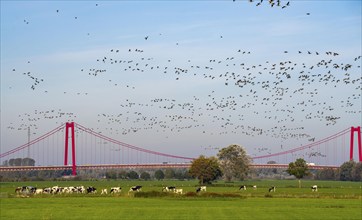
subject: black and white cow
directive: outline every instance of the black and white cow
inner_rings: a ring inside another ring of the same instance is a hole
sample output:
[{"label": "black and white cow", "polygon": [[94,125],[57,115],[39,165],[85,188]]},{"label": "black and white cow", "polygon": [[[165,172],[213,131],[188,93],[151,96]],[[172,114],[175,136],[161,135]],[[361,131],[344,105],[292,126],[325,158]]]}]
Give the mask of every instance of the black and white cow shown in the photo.
[{"label": "black and white cow", "polygon": [[43,193],[48,194],[52,193],[52,189],[49,187],[45,187],[47,188],[43,188]]},{"label": "black and white cow", "polygon": [[97,192],[95,187],[91,186],[86,188],[87,193],[96,193]]},{"label": "black and white cow", "polygon": [[39,195],[37,194],[42,194],[43,193],[43,189],[36,189],[35,193],[33,194]]},{"label": "black and white cow", "polygon": [[311,188],[313,192],[317,192],[318,190],[318,186],[317,185],[313,185]]},{"label": "black and white cow", "polygon": [[120,187],[112,187],[110,190],[111,195],[113,193],[120,193],[122,188]]},{"label": "black and white cow", "polygon": [[32,186],[28,186],[27,188],[28,188],[29,193],[33,193],[34,194],[36,192],[37,188]]},{"label": "black and white cow", "polygon": [[203,191],[207,192],[206,191],[206,186],[201,186],[196,189],[196,193]]},{"label": "black and white cow", "polygon": [[136,192],[134,191],[138,192],[141,191],[142,186],[132,186],[129,191],[130,192]]},{"label": "black and white cow", "polygon": [[275,192],[276,191],[276,187],[274,186],[273,186],[269,188],[269,192]]},{"label": "black and white cow", "polygon": [[63,188],[63,192],[69,194],[76,193],[77,191],[76,187],[71,186],[69,187],[65,187]]},{"label": "black and white cow", "polygon": [[162,191],[164,192],[164,191],[168,192],[173,191],[173,193],[176,189],[176,187],[174,186],[165,186],[167,187],[163,187]]},{"label": "black and white cow", "polygon": [[85,193],[86,192],[86,188],[83,186],[76,186],[78,187],[74,187],[76,188],[76,192],[79,193]]},{"label": "black and white cow", "polygon": [[15,193],[19,194],[20,193],[22,192],[22,187],[18,187],[15,189]]},{"label": "black and white cow", "polygon": [[179,194],[183,194],[183,189],[175,189],[174,193]]},{"label": "black and white cow", "polygon": [[28,194],[33,193],[31,194],[35,193],[37,188],[32,186],[21,186],[23,187],[18,187],[15,189],[15,193],[19,193]]},{"label": "black and white cow", "polygon": [[22,188],[21,186],[21,191],[22,193],[33,194],[36,192],[37,188],[32,186],[23,186]]},{"label": "black and white cow", "polygon": [[51,188],[51,192],[49,193],[53,194],[56,194],[61,193],[61,188],[58,186],[54,186],[52,187]]},{"label": "black and white cow", "polygon": [[101,195],[106,194],[107,194],[107,189],[102,189],[101,191]]},{"label": "black and white cow", "polygon": [[243,186],[240,186],[239,190],[246,190],[246,185],[241,185]]}]

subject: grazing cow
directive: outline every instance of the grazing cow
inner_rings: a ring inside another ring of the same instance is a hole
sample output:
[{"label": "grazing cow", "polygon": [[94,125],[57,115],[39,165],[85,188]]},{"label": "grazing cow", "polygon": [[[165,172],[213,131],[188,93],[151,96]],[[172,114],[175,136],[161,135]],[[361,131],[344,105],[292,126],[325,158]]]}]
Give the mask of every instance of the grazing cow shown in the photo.
[{"label": "grazing cow", "polygon": [[36,189],[35,194],[42,194],[43,193],[43,189]]},{"label": "grazing cow", "polygon": [[111,195],[113,193],[120,193],[121,191],[121,187],[112,187],[110,190]]},{"label": "grazing cow", "polygon": [[67,194],[72,193],[72,189],[69,187],[63,187],[62,192],[67,193]]},{"label": "grazing cow", "polygon": [[85,193],[86,191],[85,187],[83,186],[78,186],[77,188],[76,186],[77,193]]},{"label": "grazing cow", "polygon": [[35,187],[29,186],[29,192],[34,194],[36,192],[37,188]]},{"label": "grazing cow", "polygon": [[102,189],[101,191],[101,195],[106,194],[107,194],[107,189]]},{"label": "grazing cow", "polygon": [[51,193],[53,194],[57,194],[61,192],[61,190],[59,186],[53,186],[51,189]]},{"label": "grazing cow", "polygon": [[175,189],[174,193],[175,192],[177,194],[183,194],[183,189]]},{"label": "grazing cow", "polygon": [[256,190],[257,188],[257,186],[255,185],[253,185],[253,189]]},{"label": "grazing cow", "polygon": [[23,187],[18,187],[15,189],[15,193],[19,193],[17,194],[22,193],[26,193],[27,191],[27,186],[21,186]]},{"label": "grazing cow", "polygon": [[206,191],[206,186],[201,186],[196,189],[196,193],[203,191],[207,192]]},{"label": "grazing cow", "polygon": [[61,191],[65,193],[71,194],[78,191],[77,190],[75,187],[71,186],[69,187],[67,187],[61,188]]},{"label": "grazing cow", "polygon": [[137,191],[137,192],[141,191],[142,186],[132,186],[129,191],[129,192],[133,192]]},{"label": "grazing cow", "polygon": [[176,187],[174,186],[165,186],[167,187],[163,187],[162,191],[167,191],[165,192],[174,191],[176,190]]},{"label": "grazing cow", "polygon": [[71,189],[70,187],[71,193],[78,193],[78,189],[76,187],[72,187]]},{"label": "grazing cow", "polygon": [[275,186],[273,186],[269,188],[269,192],[275,192],[276,190]]},{"label": "grazing cow", "polygon": [[65,192],[65,187],[59,187],[59,192],[57,193],[61,194]]},{"label": "grazing cow", "polygon": [[21,186],[23,187],[18,187],[15,189],[15,193],[20,193],[27,194],[31,193],[34,194],[36,192],[37,188],[32,186]]},{"label": "grazing cow", "polygon": [[88,186],[86,190],[87,192],[88,193],[96,193],[97,192],[95,187],[91,186],[89,188]]},{"label": "grazing cow", "polygon": [[22,192],[22,187],[18,187],[15,189],[15,193],[20,194],[18,193]]},{"label": "grazing cow", "polygon": [[246,185],[241,185],[243,186],[240,186],[239,190],[246,190]]},{"label": "grazing cow", "polygon": [[311,188],[313,192],[317,192],[318,190],[318,186],[317,185],[313,185]]},{"label": "grazing cow", "polygon": [[49,187],[43,189],[43,193],[49,194],[52,193],[52,189]]}]

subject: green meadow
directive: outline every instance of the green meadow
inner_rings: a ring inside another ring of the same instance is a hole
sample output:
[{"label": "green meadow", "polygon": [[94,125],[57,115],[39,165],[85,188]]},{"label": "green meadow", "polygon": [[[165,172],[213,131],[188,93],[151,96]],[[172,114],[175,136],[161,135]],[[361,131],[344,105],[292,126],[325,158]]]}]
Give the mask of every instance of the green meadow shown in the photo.
[{"label": "green meadow", "polygon": [[[362,219],[362,191],[360,182],[320,181],[302,181],[302,188],[297,187],[298,183],[294,180],[271,180],[236,182],[231,183],[219,182],[207,187],[207,192],[195,193],[197,182],[193,181],[123,181],[70,181],[48,182],[18,182],[0,183],[1,210],[0,219],[209,219],[296,219],[320,220],[325,219]],[[29,185],[41,188],[55,186],[93,186],[97,188],[97,194],[21,195],[15,193],[15,187]],[[173,185],[178,188],[182,188],[184,193],[180,195],[162,192],[162,186]],[[121,194],[105,195],[100,194],[101,189],[105,188],[109,189],[115,186],[122,186]],[[134,185],[143,185],[142,192],[138,193],[128,192],[129,188]],[[317,184],[319,192],[312,192],[309,186]],[[276,186],[276,192],[269,193],[268,189],[271,185]],[[238,191],[240,185],[247,185],[247,190]],[[252,189],[253,184],[257,186],[256,190]]]}]

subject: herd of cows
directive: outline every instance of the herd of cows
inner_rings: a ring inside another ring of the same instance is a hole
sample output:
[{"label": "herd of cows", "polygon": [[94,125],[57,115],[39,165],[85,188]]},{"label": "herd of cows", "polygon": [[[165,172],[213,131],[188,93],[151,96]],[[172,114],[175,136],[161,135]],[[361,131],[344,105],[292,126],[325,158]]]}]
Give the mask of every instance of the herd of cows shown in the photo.
[{"label": "herd of cows", "polygon": [[[70,194],[74,193],[85,194],[93,194],[97,193],[97,189],[95,187],[91,186],[88,187],[80,186],[61,187],[57,186],[43,188],[39,188],[31,186],[22,186],[15,189],[15,194],[32,194],[36,195],[43,194]],[[167,186],[162,188],[162,192],[172,192],[178,194],[183,194],[183,188],[177,188],[174,186]],[[121,193],[122,189],[121,187],[111,187],[109,191],[110,194],[114,194]],[[136,185],[138,186],[133,186],[129,189],[128,193],[133,192],[140,192],[143,186]],[[196,188],[196,193],[202,192],[202,191],[206,192],[206,186],[200,186]],[[101,189],[101,195],[105,195],[108,194],[108,190],[108,188]],[[313,192],[318,192],[318,186],[314,184],[311,188]],[[269,192],[275,192],[277,187],[273,186],[268,189]],[[239,187],[239,190],[246,190],[248,186],[243,185]],[[258,188],[255,184],[252,187],[254,191]]]},{"label": "herd of cows", "polygon": [[[97,189],[95,187],[91,186],[88,187],[80,186],[61,187],[57,186],[43,188],[39,188],[31,186],[21,186],[23,187],[18,187],[15,189],[15,193],[18,194],[33,194],[37,195],[40,194],[70,194],[74,193],[85,194],[93,194],[97,193]],[[109,192],[112,194],[119,193],[121,192],[122,188],[120,187],[111,187]],[[129,191],[130,192],[137,192],[141,191],[142,186],[132,186]],[[102,189],[100,194],[108,194],[108,190],[106,189]]]}]

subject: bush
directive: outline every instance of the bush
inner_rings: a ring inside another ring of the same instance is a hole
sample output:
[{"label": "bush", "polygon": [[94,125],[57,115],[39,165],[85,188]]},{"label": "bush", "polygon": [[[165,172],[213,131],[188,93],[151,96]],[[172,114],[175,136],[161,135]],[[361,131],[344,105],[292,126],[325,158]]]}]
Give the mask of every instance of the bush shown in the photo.
[{"label": "bush", "polygon": [[134,195],[134,197],[143,198],[162,197],[164,197],[173,196],[175,195],[167,192],[152,191],[148,191],[150,192],[136,192]]},{"label": "bush", "polygon": [[209,192],[205,192],[207,193],[203,193],[199,195],[203,197],[208,197],[223,198],[223,197],[240,198],[241,196],[241,195],[234,193],[219,193]]},{"label": "bush", "polygon": [[273,195],[269,194],[265,194],[265,196],[263,197],[268,198],[273,198]]},{"label": "bush", "polygon": [[195,192],[188,192],[184,195],[187,197],[193,197],[197,196],[197,193]]}]

